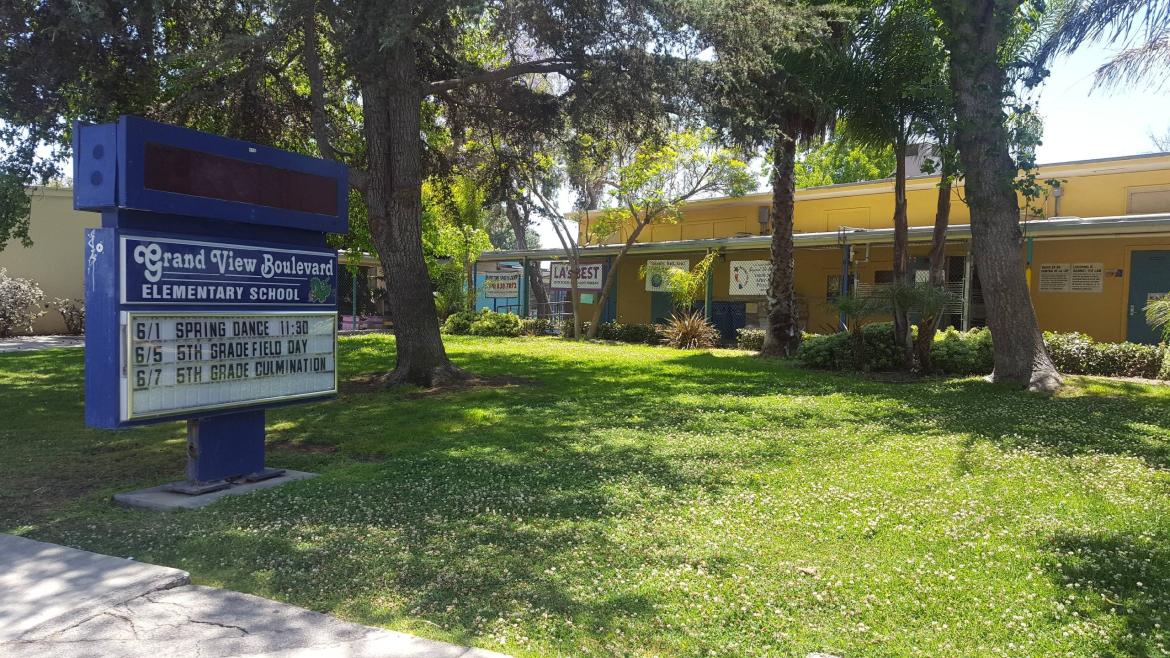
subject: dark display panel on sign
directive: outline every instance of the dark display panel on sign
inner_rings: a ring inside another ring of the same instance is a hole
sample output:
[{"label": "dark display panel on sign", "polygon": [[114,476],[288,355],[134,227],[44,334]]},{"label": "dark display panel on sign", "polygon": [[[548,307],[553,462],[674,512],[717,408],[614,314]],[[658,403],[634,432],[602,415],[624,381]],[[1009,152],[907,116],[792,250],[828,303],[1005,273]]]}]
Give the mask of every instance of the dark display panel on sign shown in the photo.
[{"label": "dark display panel on sign", "polygon": [[322,215],[336,215],[338,211],[338,182],[332,178],[265,165],[148,141],[144,149],[143,186],[148,189],[225,201],[238,202]]},{"label": "dark display panel on sign", "polygon": [[336,313],[290,312],[250,313],[179,312],[125,313],[125,351],[122,381],[123,421],[206,410],[213,410],[316,396],[333,395],[336,391]]}]

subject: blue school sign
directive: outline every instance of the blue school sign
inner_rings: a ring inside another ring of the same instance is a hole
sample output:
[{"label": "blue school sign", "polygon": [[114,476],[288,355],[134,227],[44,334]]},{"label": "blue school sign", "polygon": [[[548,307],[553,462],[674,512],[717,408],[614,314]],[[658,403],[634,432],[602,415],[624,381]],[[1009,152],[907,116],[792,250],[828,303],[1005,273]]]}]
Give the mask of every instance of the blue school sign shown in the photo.
[{"label": "blue school sign", "polygon": [[188,479],[175,489],[197,494],[226,486],[235,479],[261,479],[281,473],[264,466],[264,409],[275,406],[336,396],[337,254],[326,248],[325,234],[347,230],[347,179],[344,165],[126,116],[115,124],[75,126],[75,209],[101,212],[102,228],[86,231],[86,421],[90,426],[109,429],[174,420],[188,421]]}]

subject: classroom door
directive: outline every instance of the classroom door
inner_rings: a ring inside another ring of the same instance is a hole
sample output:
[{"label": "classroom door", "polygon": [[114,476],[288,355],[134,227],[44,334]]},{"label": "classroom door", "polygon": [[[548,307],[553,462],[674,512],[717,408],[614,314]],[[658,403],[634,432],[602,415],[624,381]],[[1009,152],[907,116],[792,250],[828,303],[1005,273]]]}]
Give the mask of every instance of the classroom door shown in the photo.
[{"label": "classroom door", "polygon": [[1127,338],[1130,342],[1156,344],[1160,337],[1159,333],[1150,327],[1146,321],[1144,309],[1147,303],[1170,292],[1170,251],[1134,251],[1131,257],[1129,296],[1129,304],[1127,310]]},{"label": "classroom door", "polygon": [[664,292],[651,292],[651,322],[656,323],[667,322],[674,312],[673,299],[670,293]]}]

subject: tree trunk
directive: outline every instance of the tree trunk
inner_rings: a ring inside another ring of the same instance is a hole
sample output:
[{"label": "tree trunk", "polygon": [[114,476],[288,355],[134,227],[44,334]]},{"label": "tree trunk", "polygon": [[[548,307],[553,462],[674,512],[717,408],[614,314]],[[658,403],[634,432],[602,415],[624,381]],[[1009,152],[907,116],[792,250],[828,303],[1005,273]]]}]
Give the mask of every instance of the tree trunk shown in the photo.
[{"label": "tree trunk", "polygon": [[369,181],[364,194],[368,209],[371,234],[387,277],[388,305],[396,337],[397,364],[387,380],[392,383],[406,383],[430,387],[465,378],[466,374],[451,364],[444,350],[421,242],[421,171],[420,108],[421,96],[415,74],[414,52],[410,42],[394,45],[387,59],[388,66],[383,75],[372,74],[361,79],[365,135],[369,168]]},{"label": "tree trunk", "polygon": [[[929,283],[933,288],[946,288],[946,268],[945,245],[951,205],[952,184],[944,166],[938,192],[935,222],[933,227],[931,249],[929,256]],[[931,351],[934,337],[945,310],[945,305],[932,315],[923,314],[918,327],[918,334],[915,340],[914,351],[919,368],[922,373],[932,372]]]},{"label": "tree trunk", "polygon": [[[913,284],[910,266],[906,189],[906,163],[907,141],[905,135],[900,135],[894,144],[894,156],[896,161],[894,195],[895,201],[893,220],[894,229],[893,252],[893,276],[895,289]],[[895,341],[901,353],[903,369],[909,371],[913,365],[913,357],[912,338],[909,315],[910,310],[903,302],[903,295],[895,294],[893,298],[895,302],[892,309]]]},{"label": "tree trunk", "polygon": [[772,203],[771,214],[772,229],[770,282],[767,293],[768,309],[768,325],[761,354],[769,356],[790,356],[794,354],[801,340],[795,305],[794,274],[794,251],[793,236],[795,189],[795,164],[796,146],[795,139],[781,135],[773,143]]},{"label": "tree trunk", "polygon": [[1007,90],[1006,75],[999,61],[999,49],[1018,3],[989,0],[955,3],[934,0],[946,25],[946,37],[950,51],[951,82],[958,120],[956,140],[965,174],[965,193],[971,216],[973,253],[986,303],[988,324],[993,336],[994,369],[990,380],[1025,385],[1031,390],[1056,390],[1063,384],[1046,350],[1025,279],[1021,247],[1020,215],[1017,195],[1012,183],[1018,171],[1010,155],[1003,105]]},{"label": "tree trunk", "polygon": [[604,305],[608,298],[616,281],[622,260],[631,247],[636,241],[642,230],[650,222],[635,220],[635,227],[620,250],[615,256],[607,273],[601,290],[595,304],[587,334],[587,338],[596,338]]},{"label": "tree trunk", "polygon": [[[549,312],[549,302],[547,293],[544,286],[539,262],[530,262],[527,266],[525,273],[537,305],[537,317],[546,317]],[[515,236],[518,250],[528,250],[527,235],[527,223],[520,213],[514,200],[510,199],[505,202],[505,209],[507,217]]]}]

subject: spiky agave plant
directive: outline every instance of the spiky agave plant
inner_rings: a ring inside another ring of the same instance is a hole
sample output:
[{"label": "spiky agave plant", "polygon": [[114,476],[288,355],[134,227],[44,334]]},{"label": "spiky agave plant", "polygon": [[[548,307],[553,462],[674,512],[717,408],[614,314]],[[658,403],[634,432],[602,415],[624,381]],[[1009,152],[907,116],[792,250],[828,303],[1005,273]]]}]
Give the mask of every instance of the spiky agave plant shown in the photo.
[{"label": "spiky agave plant", "polygon": [[717,346],[719,339],[718,330],[708,322],[705,316],[700,311],[676,313],[658,330],[664,344],[680,349],[692,349],[709,348]]}]

